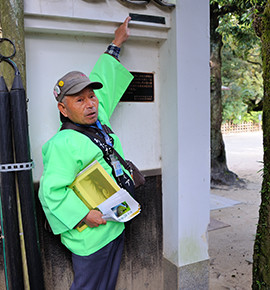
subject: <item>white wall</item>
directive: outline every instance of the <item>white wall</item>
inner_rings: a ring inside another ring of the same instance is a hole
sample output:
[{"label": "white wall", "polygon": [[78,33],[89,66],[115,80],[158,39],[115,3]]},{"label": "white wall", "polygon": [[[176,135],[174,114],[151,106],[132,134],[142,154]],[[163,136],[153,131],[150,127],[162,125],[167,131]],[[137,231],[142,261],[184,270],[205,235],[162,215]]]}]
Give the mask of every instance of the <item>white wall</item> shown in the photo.
[{"label": "white wall", "polygon": [[162,165],[163,201],[163,216],[164,230],[164,256],[178,267],[208,259],[207,227],[209,222],[209,194],[210,182],[209,178],[210,158],[210,126],[209,51],[209,15],[208,8],[209,4],[207,0],[182,0],[173,13],[172,27],[168,39],[161,48],[161,67],[164,68],[161,77],[161,98],[161,117]]}]

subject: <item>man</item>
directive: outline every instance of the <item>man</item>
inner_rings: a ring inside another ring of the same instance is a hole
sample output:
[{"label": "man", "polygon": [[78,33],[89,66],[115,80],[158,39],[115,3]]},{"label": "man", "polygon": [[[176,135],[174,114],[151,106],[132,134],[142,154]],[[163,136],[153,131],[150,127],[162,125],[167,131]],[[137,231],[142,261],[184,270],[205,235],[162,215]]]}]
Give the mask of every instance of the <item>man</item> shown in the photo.
[{"label": "man", "polygon": [[[74,279],[71,289],[115,290],[124,241],[124,224],[103,220],[101,211],[89,210],[73,191],[68,187],[73,181],[78,173],[90,163],[97,160],[111,176],[118,182],[115,172],[99,147],[87,136],[76,129],[96,130],[97,134],[102,135],[106,143],[112,145],[117,152],[123,157],[123,151],[118,137],[114,133],[108,134],[104,131],[102,124],[110,127],[109,120],[117,104],[133,77],[120,63],[117,59],[121,46],[127,39],[129,35],[128,24],[131,17],[127,17],[123,24],[115,32],[115,38],[105,53],[99,59],[90,75],[91,82],[83,73],[75,71],[67,74],[59,79],[54,89],[54,94],[57,101],[63,127],[66,123],[74,125],[76,130],[62,127],[66,130],[61,130],[42,147],[44,170],[40,183],[39,197],[47,218],[54,233],[61,235],[61,241],[72,253],[72,258],[74,273]],[[86,223],[88,227],[80,233],[75,227],[82,222]],[[121,166],[121,173],[119,178],[125,176],[130,177],[129,173]],[[117,164],[117,158],[110,155],[110,162],[114,158]]]}]

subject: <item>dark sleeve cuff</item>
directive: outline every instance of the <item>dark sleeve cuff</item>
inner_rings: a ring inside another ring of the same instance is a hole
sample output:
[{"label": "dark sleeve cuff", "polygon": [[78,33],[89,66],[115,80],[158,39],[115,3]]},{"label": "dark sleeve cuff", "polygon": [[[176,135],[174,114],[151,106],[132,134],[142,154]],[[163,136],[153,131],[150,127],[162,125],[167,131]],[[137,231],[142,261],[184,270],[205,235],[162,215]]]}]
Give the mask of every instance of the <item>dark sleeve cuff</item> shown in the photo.
[{"label": "dark sleeve cuff", "polygon": [[108,49],[104,52],[107,53],[118,59],[119,57],[119,55],[121,48],[112,43],[106,48]]}]

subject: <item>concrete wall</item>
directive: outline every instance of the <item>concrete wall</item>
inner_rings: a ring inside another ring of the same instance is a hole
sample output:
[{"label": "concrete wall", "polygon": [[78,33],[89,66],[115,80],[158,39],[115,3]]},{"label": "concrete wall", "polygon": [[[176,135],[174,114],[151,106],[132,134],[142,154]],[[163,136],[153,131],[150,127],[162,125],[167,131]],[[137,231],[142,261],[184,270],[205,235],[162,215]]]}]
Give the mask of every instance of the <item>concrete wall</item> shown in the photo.
[{"label": "concrete wall", "polygon": [[[182,0],[172,14],[172,28],[169,33],[168,40],[161,46],[161,67],[167,68],[162,75],[161,81],[164,85],[161,90],[161,110],[162,172],[163,194],[163,219],[164,253],[166,273],[164,279],[179,289],[207,289],[208,278],[207,274],[208,264],[208,243],[207,228],[209,221],[209,175],[210,127],[209,48],[209,13],[208,0]],[[196,276],[191,269],[201,269],[201,274]],[[173,281],[170,274],[172,270],[176,273]],[[204,284],[204,288],[197,288],[194,286]],[[203,267],[196,267],[204,261]]]}]

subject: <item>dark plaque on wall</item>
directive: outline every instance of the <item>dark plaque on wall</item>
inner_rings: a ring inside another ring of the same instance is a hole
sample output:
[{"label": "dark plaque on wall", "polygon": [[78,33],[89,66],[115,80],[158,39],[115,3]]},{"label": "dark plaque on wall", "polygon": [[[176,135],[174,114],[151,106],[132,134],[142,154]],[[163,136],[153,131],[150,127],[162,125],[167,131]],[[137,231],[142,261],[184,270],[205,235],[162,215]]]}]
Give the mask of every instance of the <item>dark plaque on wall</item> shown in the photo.
[{"label": "dark plaque on wall", "polygon": [[154,74],[152,73],[136,72],[131,72],[131,73],[134,77],[134,78],[125,92],[121,99],[121,102],[153,102],[154,100]]}]

